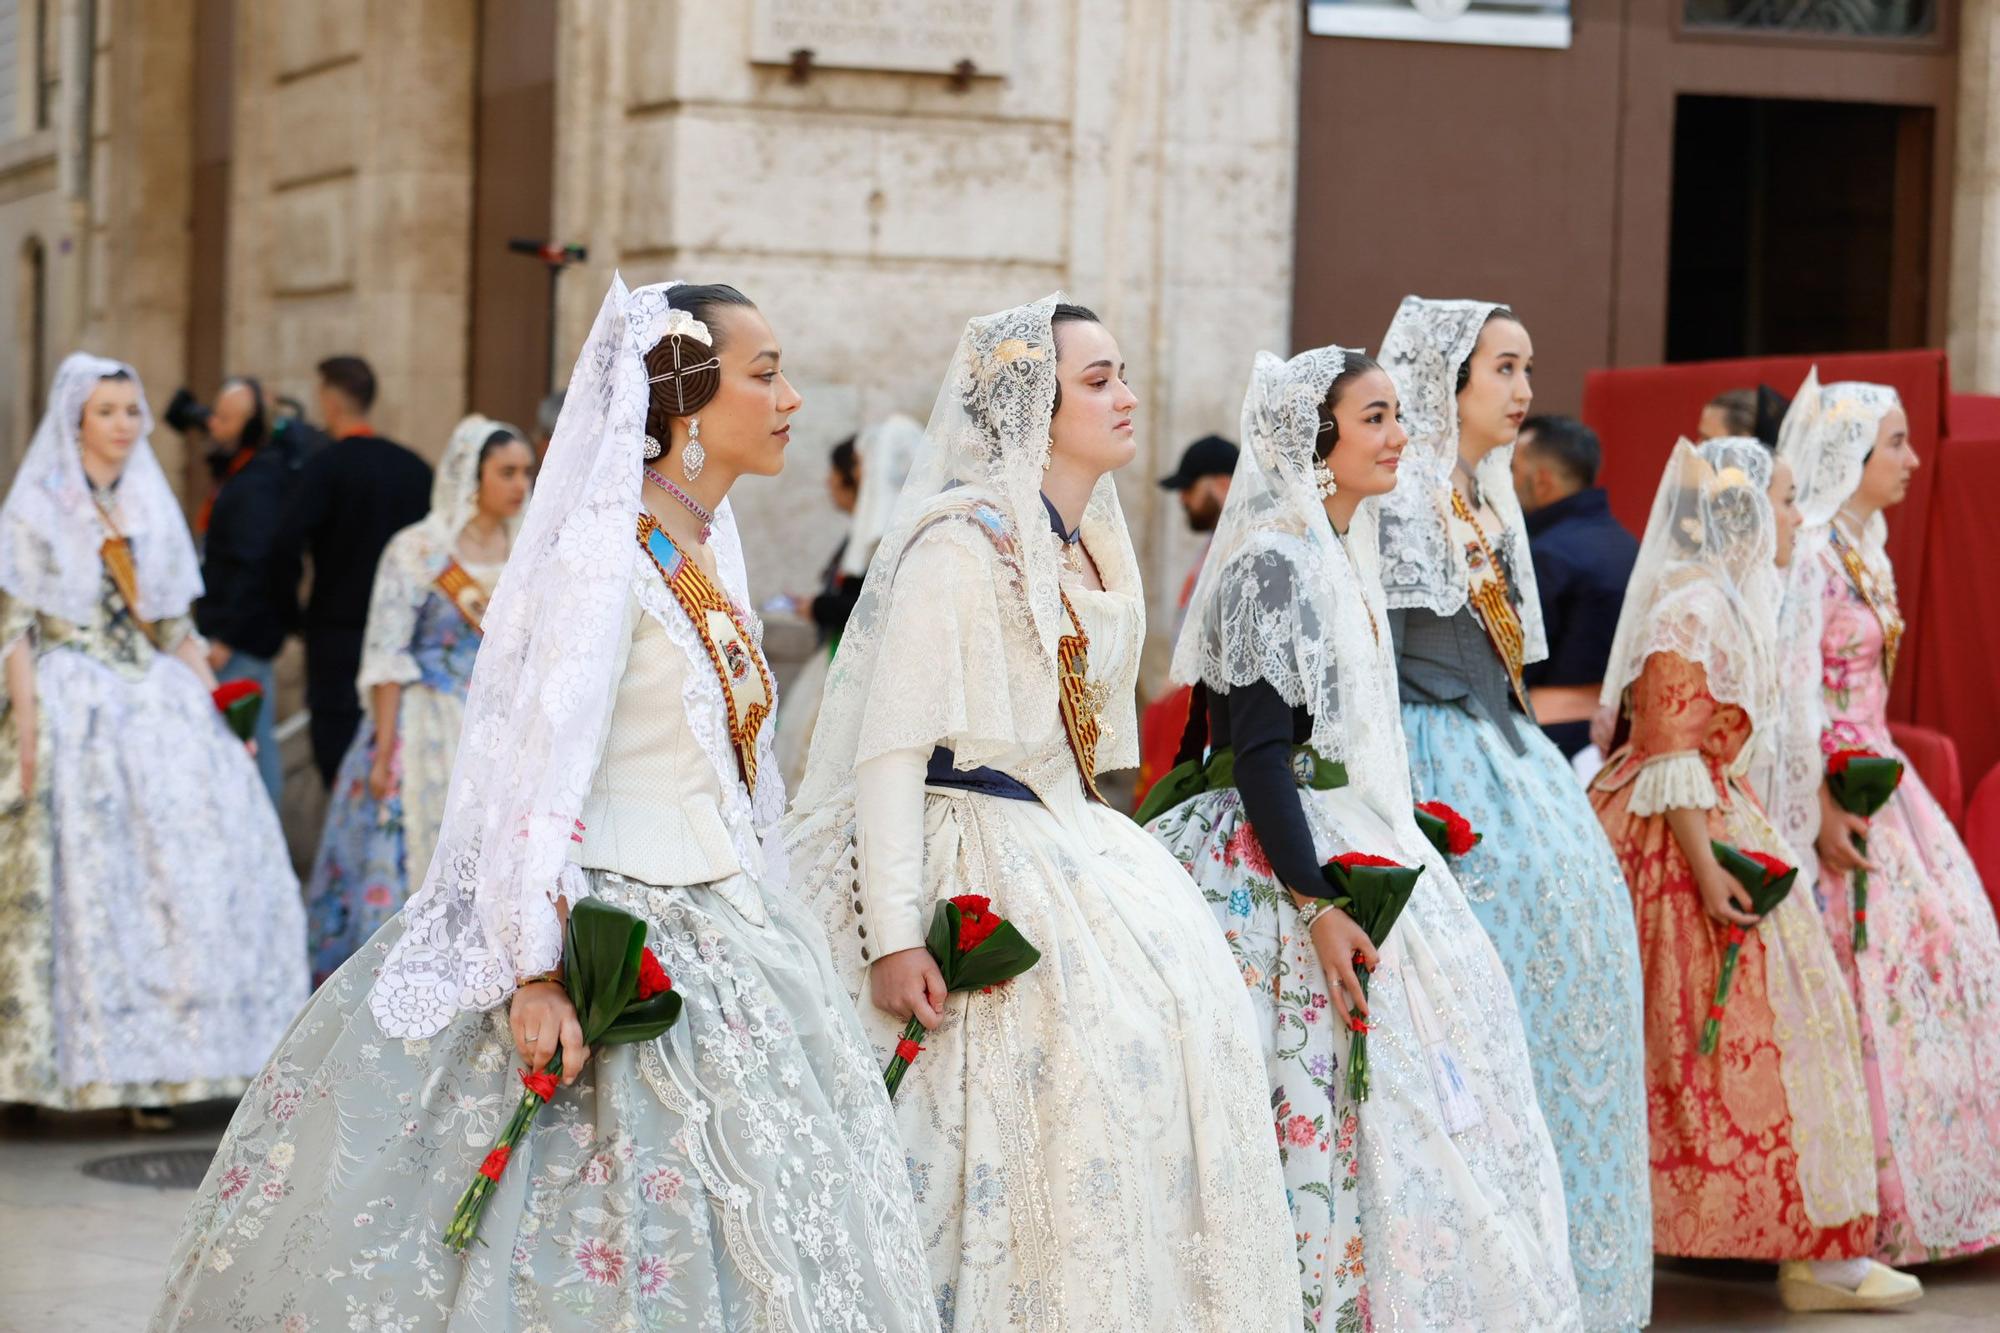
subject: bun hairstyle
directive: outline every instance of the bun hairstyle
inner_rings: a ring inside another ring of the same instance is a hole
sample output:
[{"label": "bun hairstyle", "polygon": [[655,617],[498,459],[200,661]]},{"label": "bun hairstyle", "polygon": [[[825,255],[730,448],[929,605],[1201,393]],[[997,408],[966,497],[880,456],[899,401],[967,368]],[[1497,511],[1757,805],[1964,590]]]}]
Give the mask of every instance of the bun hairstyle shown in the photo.
[{"label": "bun hairstyle", "polygon": [[[1490,312],[1481,326],[1482,333],[1486,325],[1498,320],[1504,320],[1517,323],[1521,322],[1518,316],[1508,305],[1498,305]],[[1462,392],[1469,384],[1471,352],[1468,352],[1466,359],[1459,364],[1456,370],[1455,392]]]},{"label": "bun hairstyle", "polygon": [[[1103,323],[1093,310],[1083,306],[1069,303],[1058,303],[1053,309],[1051,317],[1051,335],[1053,340],[1056,330],[1066,323]],[[1055,388],[1055,395],[1051,410],[1052,414],[1061,408],[1061,391],[1059,379]]]},{"label": "bun hairstyle", "polygon": [[711,347],[689,337],[664,337],[645,353],[645,362],[651,384],[646,433],[664,442],[670,438],[669,421],[695,414],[712,401],[720,387],[719,355],[723,340],[718,316],[725,307],[754,307],[754,303],[737,289],[723,284],[691,285],[683,284],[670,287],[666,294],[668,307],[686,312],[707,326],[714,343]]},{"label": "bun hairstyle", "polygon": [[527,443],[520,432],[510,425],[499,423],[483,440],[476,460],[474,472],[476,476],[483,475],[484,467],[489,457],[497,450],[511,443]]},{"label": "bun hairstyle", "polygon": [[1323,463],[1338,442],[1338,425],[1334,414],[1336,406],[1349,386],[1363,375],[1382,369],[1375,359],[1357,351],[1347,351],[1341,372],[1331,381],[1327,392],[1318,409],[1321,428],[1315,444],[1315,457]]}]

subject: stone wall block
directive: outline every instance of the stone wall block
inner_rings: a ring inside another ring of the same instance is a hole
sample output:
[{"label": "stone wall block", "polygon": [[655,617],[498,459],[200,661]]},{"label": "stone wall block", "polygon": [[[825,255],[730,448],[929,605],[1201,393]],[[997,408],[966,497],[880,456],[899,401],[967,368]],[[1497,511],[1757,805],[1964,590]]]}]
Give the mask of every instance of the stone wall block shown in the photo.
[{"label": "stone wall block", "polygon": [[[269,71],[281,78],[347,58],[359,58],[368,40],[368,0],[249,0],[271,11],[266,31],[271,35]],[[433,0],[406,0],[409,7],[420,8]]]},{"label": "stone wall block", "polygon": [[357,62],[350,62],[274,85],[269,95],[270,137],[277,150],[271,164],[271,182],[280,187],[356,169],[364,149],[364,68]]},{"label": "stone wall block", "polygon": [[273,194],[267,204],[269,231],[268,265],[261,277],[267,292],[279,296],[351,289],[355,281],[355,246],[356,178],[345,175]]}]

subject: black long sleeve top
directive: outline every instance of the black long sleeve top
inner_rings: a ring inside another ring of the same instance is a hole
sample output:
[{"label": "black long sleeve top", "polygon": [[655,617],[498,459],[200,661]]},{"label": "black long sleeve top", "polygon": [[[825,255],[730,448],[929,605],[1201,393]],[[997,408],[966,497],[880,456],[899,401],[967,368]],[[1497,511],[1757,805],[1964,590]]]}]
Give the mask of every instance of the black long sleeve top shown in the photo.
[{"label": "black long sleeve top", "polygon": [[1291,760],[1294,747],[1311,738],[1314,720],[1304,707],[1288,705],[1272,685],[1259,681],[1208,696],[1210,744],[1217,751],[1227,746],[1234,751],[1234,776],[1247,818],[1275,874],[1287,887],[1312,896],[1325,896],[1326,885]]}]

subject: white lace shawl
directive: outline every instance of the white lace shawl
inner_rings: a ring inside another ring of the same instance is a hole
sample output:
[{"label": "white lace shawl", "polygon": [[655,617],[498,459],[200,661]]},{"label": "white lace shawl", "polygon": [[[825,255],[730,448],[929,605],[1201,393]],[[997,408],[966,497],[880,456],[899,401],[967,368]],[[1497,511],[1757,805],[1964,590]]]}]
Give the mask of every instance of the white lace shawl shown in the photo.
[{"label": "white lace shawl", "polygon": [[[1779,718],[1771,742],[1752,775],[1778,828],[1794,851],[1809,855],[1820,829],[1819,790],[1825,767],[1820,741],[1828,720],[1822,687],[1825,586],[1832,560],[1831,529],[1839,510],[1855,493],[1884,416],[1902,405],[1893,387],[1847,381],[1821,386],[1815,366],[1800,387],[1782,424],[1777,453],[1793,470],[1801,522],[1784,580],[1778,635]],[[1886,522],[1879,513],[1871,518],[1858,545],[1861,555],[1885,587],[1893,587],[1893,573],[1885,550]]]},{"label": "white lace shawl", "polygon": [[856,448],[860,466],[860,481],[847,544],[842,554],[840,572],[851,577],[864,576],[875,551],[892,520],[898,500],[924,439],[923,428],[910,417],[896,413],[861,432]]},{"label": "white lace shawl", "polygon": [[1205,683],[1218,693],[1263,680],[1291,706],[1304,706],[1314,719],[1313,747],[1327,759],[1346,760],[1353,737],[1346,719],[1344,682],[1367,667],[1348,658],[1370,642],[1370,614],[1342,543],[1329,521],[1312,477],[1322,402],[1346,363],[1346,349],[1326,346],[1285,361],[1268,352],[1257,353],[1240,420],[1243,444],[1219,521],[1185,613],[1169,670],[1175,684]]},{"label": "white lace shawl", "polygon": [[95,506],[82,465],[79,438],[84,405],[102,378],[121,371],[132,377],[142,411],[141,432],[115,490],[114,518],[131,545],[139,586],[136,615],[152,622],[184,615],[203,591],[198,559],[182,512],[149,444],[154,422],[135,371],[123,362],[74,352],[57,369],[43,415],[0,511],[0,590],[43,613],[84,624],[94,618],[104,575],[100,548],[109,533]]},{"label": "white lace shawl", "polygon": [[1750,716],[1754,735],[1771,727],[1775,719],[1777,613],[1782,590],[1775,564],[1776,534],[1774,513],[1768,492],[1774,463],[1770,451],[1754,438],[1724,437],[1694,445],[1683,438],[1668,459],[1631,577],[1607,665],[1601,702],[1615,706],[1654,653],[1672,653],[1705,668],[1708,691],[1718,702],[1739,706]]},{"label": "white lace shawl", "polygon": [[[564,874],[583,802],[600,755],[615,689],[633,575],[642,443],[649,396],[644,358],[667,318],[669,282],[631,290],[616,276],[574,368],[555,433],[511,558],[489,604],[437,850],[419,892],[403,908],[404,931],[372,989],[370,1009],[387,1035],[428,1037],[462,1011],[490,1009],[511,993],[517,977],[551,969],[561,956],[561,936],[554,900],[559,891],[581,892],[581,876]],[[718,561],[733,597],[744,593],[732,517],[717,513]]]},{"label": "white lace shawl", "polygon": [[[1382,580],[1390,608],[1419,608],[1450,617],[1466,604],[1470,579],[1465,554],[1449,536],[1445,509],[1458,456],[1457,372],[1472,353],[1495,303],[1405,297],[1383,340],[1378,359],[1396,385],[1409,438],[1397,487],[1381,501]],[[1525,642],[1525,661],[1531,664],[1547,657],[1546,636],[1524,520],[1511,479],[1512,444],[1490,451],[1474,472],[1480,496],[1499,520],[1502,530],[1494,544],[1512,585]]]}]

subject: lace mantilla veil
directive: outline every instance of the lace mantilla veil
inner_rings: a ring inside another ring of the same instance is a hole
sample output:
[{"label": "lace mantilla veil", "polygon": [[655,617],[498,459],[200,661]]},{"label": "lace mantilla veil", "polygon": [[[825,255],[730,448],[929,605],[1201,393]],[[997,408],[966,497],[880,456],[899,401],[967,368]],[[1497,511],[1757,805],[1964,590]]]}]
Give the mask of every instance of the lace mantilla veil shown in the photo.
[{"label": "lace mantilla veil", "polygon": [[[804,780],[786,823],[786,840],[803,882],[815,882],[853,838],[856,767],[877,755],[951,739],[960,769],[999,762],[1048,730],[1060,716],[1055,654],[1059,637],[1069,631],[1059,588],[1060,554],[1040,496],[1057,385],[1052,314],[1064,296],[1053,292],[1039,301],[970,320],[959,342],[908,476],[865,575],[861,593],[830,668]],[[883,650],[893,599],[932,599],[946,607],[961,589],[898,585],[897,572],[926,528],[956,514],[988,530],[982,546],[1009,551],[990,566],[1001,585],[989,593],[1001,610],[988,660],[1001,687],[925,691],[922,705],[898,684],[923,671],[958,673],[963,664],[889,659]],[[1133,569],[1136,563],[1112,476],[1105,474],[1093,489],[1082,524],[1086,542],[1101,568]],[[1098,763],[1106,770],[1136,763],[1136,725],[1130,700],[1117,700],[1125,715],[1110,721]]]},{"label": "lace mantilla veil", "polygon": [[[1467,603],[1469,576],[1465,555],[1450,538],[1444,510],[1459,452],[1456,375],[1476,347],[1481,330],[1498,304],[1465,300],[1433,300],[1406,296],[1383,339],[1378,359],[1397,387],[1409,439],[1397,488],[1382,500],[1380,524],[1382,580],[1389,608],[1422,608],[1448,618]],[[1490,451],[1474,471],[1479,492],[1504,529],[1494,544],[1507,569],[1524,638],[1526,663],[1547,657],[1546,636],[1522,512],[1511,479],[1513,444]]]},{"label": "lace mantilla veil", "polygon": [[1409,781],[1393,684],[1393,666],[1383,651],[1388,631],[1376,565],[1378,498],[1360,502],[1344,541],[1332,528],[1312,477],[1322,401],[1346,364],[1347,349],[1326,346],[1284,361],[1267,351],[1257,354],[1241,417],[1242,448],[1224,508],[1188,606],[1170,668],[1175,684],[1203,683],[1218,693],[1261,680],[1270,684],[1289,705],[1304,706],[1313,717],[1312,745],[1323,757],[1347,764],[1352,784],[1376,797],[1384,815],[1407,810]]},{"label": "lace mantilla veil", "polygon": [[1774,463],[1770,451],[1755,438],[1725,437],[1695,445],[1682,438],[1668,460],[1628,587],[1608,662],[1601,702],[1615,706],[1653,653],[1673,653],[1704,668],[1711,696],[1748,712],[1756,737],[1766,737],[1775,722],[1777,617],[1782,588],[1777,567],[1775,518],[1768,492]]},{"label": "lace mantilla veil", "polygon": [[43,613],[81,624],[94,619],[104,574],[100,549],[109,532],[97,511],[82,464],[80,434],[84,405],[102,378],[122,371],[130,377],[142,410],[140,434],[115,489],[114,518],[130,544],[138,579],[138,618],[151,622],[183,615],[204,590],[197,557],[182,511],[149,444],[154,421],[136,372],[125,362],[74,352],[57,369],[43,414],[0,511],[0,590]]},{"label": "lace mantilla veil", "polygon": [[[517,427],[477,414],[469,414],[454,429],[435,471],[429,514],[398,537],[413,533],[412,543],[420,545],[422,562],[442,568],[467,524],[476,515],[480,476],[480,456],[486,439],[499,429],[523,439]],[[522,517],[506,521],[510,536],[518,535]]]},{"label": "lace mantilla veil", "polygon": [[[582,876],[566,870],[582,804],[599,758],[612,705],[636,560],[635,523],[641,508],[641,452],[650,395],[644,358],[667,320],[669,282],[630,290],[615,276],[571,375],[561,414],[510,558],[483,619],[484,632],[465,706],[463,731],[436,851],[421,888],[402,909],[404,929],[370,992],[370,1009],[387,1036],[417,1039],[437,1033],[462,1011],[492,1009],[512,992],[517,977],[551,970],[562,955],[555,897],[586,892]],[[748,599],[733,515],[726,503],[717,513],[713,544],[725,588],[741,605]]]},{"label": "lace mantilla veil", "polygon": [[[1819,741],[1828,719],[1821,687],[1826,563],[1835,516],[1857,488],[1884,416],[1902,405],[1894,388],[1877,384],[1844,381],[1821,387],[1815,366],[1801,386],[1781,426],[1777,455],[1792,467],[1801,519],[1791,563],[1785,573],[1778,637],[1779,720],[1772,744],[1755,777],[1775,822],[1794,852],[1807,856],[1816,843],[1820,823],[1819,791],[1825,764]],[[1893,572],[1885,552],[1886,522],[1878,512],[1863,531],[1859,553],[1885,587],[1893,588]]]}]

